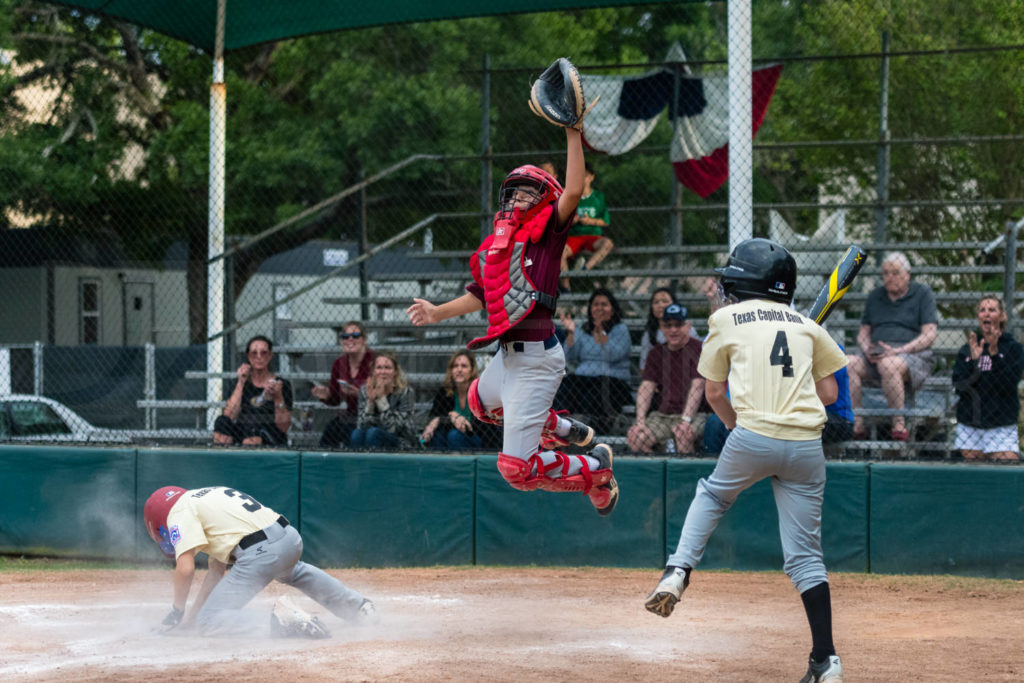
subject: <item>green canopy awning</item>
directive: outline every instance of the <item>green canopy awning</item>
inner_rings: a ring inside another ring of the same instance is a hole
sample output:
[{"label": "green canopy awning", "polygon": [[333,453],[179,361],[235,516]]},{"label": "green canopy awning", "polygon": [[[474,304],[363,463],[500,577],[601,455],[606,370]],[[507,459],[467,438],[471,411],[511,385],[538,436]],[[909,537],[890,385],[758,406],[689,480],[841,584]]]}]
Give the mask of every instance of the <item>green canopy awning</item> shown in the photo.
[{"label": "green canopy awning", "polygon": [[[421,0],[384,0],[357,2],[332,0],[227,0],[224,51],[230,51],[270,41],[347,29],[422,21],[479,16],[642,4],[638,2],[598,0],[444,0],[425,2]],[[79,8],[146,27],[181,40],[212,53],[214,49],[217,0],[83,0],[64,2],[58,1],[54,3]],[[672,0],[647,0],[644,4],[668,3]]]}]

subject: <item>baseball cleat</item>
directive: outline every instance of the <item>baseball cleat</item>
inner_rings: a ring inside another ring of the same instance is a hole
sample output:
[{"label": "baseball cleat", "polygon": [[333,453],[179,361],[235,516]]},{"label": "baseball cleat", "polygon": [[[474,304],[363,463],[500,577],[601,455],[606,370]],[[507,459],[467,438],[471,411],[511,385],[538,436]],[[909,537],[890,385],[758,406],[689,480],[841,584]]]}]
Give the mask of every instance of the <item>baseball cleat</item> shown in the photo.
[{"label": "baseball cleat", "polygon": [[321,639],[330,637],[330,633],[324,624],[317,618],[304,611],[296,605],[286,596],[281,596],[277,601],[271,614],[271,636],[278,638],[300,638]]},{"label": "baseball cleat", "polygon": [[554,430],[546,425],[542,434],[540,445],[544,450],[556,450],[569,445],[586,446],[592,442],[595,432],[593,428],[582,422],[559,413],[553,413],[548,422],[559,418],[567,420],[571,425],[567,436],[559,436]]},{"label": "baseball cleat", "polygon": [[379,617],[374,604],[370,599],[364,599],[356,614],[356,622],[361,625],[375,625],[379,623]]},{"label": "baseball cleat", "polygon": [[583,447],[589,445],[593,440],[595,433],[594,429],[590,426],[580,421],[568,417],[566,418],[570,423],[570,429],[568,435],[564,437],[567,442],[574,445]]},{"label": "baseball cleat", "polygon": [[831,655],[824,661],[819,663],[809,659],[808,670],[802,679],[800,679],[800,683],[817,683],[821,682],[838,683],[842,683],[843,675],[841,662],[839,655]]},{"label": "baseball cleat", "polygon": [[[619,499],[619,487],[613,474],[610,479],[604,484],[592,487],[587,496],[596,509],[599,515],[604,516],[611,514]],[[609,445],[599,444],[587,454],[600,462],[596,470],[612,469],[613,452]]]},{"label": "baseball cleat", "polygon": [[658,584],[645,601],[645,608],[653,613],[666,618],[671,615],[676,604],[689,584],[688,572],[683,567],[668,566],[662,576]]}]

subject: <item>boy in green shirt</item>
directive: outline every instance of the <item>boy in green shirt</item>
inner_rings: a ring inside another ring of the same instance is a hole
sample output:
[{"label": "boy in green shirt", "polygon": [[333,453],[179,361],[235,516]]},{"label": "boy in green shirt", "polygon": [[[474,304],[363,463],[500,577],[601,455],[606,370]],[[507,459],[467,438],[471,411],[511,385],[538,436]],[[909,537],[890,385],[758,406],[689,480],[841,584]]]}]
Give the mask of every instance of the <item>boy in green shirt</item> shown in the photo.
[{"label": "boy in green shirt", "polygon": [[[595,175],[593,170],[588,163],[585,169],[585,179],[583,195],[578,204],[573,225],[570,229],[562,255],[561,268],[563,273],[569,271],[569,258],[574,258],[585,250],[592,253],[582,269],[592,269],[605,259],[612,249],[614,245],[611,239],[603,235],[602,230],[611,224],[604,194],[592,188]],[[570,291],[568,277],[562,277],[561,282],[561,291],[566,292]]]}]

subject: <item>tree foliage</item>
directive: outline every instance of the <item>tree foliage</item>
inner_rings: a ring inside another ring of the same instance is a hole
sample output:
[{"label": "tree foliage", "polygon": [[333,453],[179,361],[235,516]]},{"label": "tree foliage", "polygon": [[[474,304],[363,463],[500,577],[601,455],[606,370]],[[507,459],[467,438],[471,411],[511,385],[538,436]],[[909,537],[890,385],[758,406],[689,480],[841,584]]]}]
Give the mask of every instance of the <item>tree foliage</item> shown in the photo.
[{"label": "tree foliage", "polygon": [[[562,149],[562,137],[526,110],[525,101],[531,77],[558,56],[568,55],[579,65],[603,65],[605,73],[627,73],[614,65],[660,63],[676,40],[693,60],[722,60],[727,56],[725,3],[709,2],[504,16],[383,27],[282,41],[233,52],[226,59],[228,101],[226,226],[229,235],[254,235],[412,154],[461,155],[459,159],[413,164],[372,190],[371,240],[381,240],[433,212],[480,210],[481,67],[487,54],[492,68],[491,145],[495,153],[522,153],[495,159],[495,183],[510,165]],[[171,38],[112,20],[38,2],[0,0],[0,199],[0,220],[61,228],[116,244],[130,257],[158,264],[172,241],[189,243],[193,338],[202,340],[207,220],[210,56]],[[834,58],[880,51],[882,31],[888,31],[892,51],[947,50],[1024,44],[1024,0],[785,1],[754,2],[754,56],[789,58],[758,141],[795,142],[877,139],[880,61],[876,58]],[[889,126],[895,139],[1014,134],[1024,129],[1024,92],[1020,50],[891,58]],[[1021,143],[958,145],[933,143],[893,147],[891,193],[898,200],[1022,196]],[[757,154],[757,201],[813,201],[839,193],[864,202],[874,199],[876,147],[847,145],[775,149]],[[620,158],[589,157],[601,172],[601,189],[619,206],[668,205],[674,183],[667,152],[671,131],[664,120],[641,151]],[[236,258],[236,293],[264,259],[315,237],[353,237],[359,232],[360,198],[353,196]],[[934,206],[893,212],[891,229],[906,237],[982,238],[1006,209]],[[668,213],[624,215],[615,228],[619,244],[663,244]],[[685,213],[684,231],[689,242],[724,240],[724,215],[696,211]],[[442,246],[467,246],[476,236],[468,229]],[[795,225],[817,219],[808,211],[789,213]],[[696,206],[704,201],[687,192],[684,203]],[[708,201],[724,201],[724,188]]]}]

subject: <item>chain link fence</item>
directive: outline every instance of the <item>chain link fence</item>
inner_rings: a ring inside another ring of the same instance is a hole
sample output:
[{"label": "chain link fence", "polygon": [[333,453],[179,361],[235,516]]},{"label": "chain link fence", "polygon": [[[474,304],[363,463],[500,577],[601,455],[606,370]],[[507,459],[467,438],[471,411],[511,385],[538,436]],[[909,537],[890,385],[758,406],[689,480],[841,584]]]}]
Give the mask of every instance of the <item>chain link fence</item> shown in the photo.
[{"label": "chain link fence", "polygon": [[[795,252],[800,274],[794,306],[805,312],[848,244],[865,246],[869,261],[826,326],[853,353],[869,293],[880,285],[884,257],[905,253],[913,280],[935,293],[937,333],[930,345],[935,365],[914,388],[853,387],[858,442],[841,432],[836,457],[951,457],[958,426],[996,427],[1017,398],[1021,367],[1012,341],[1000,339],[997,353],[957,369],[968,332],[988,330],[978,302],[989,296],[1002,306],[1008,334],[1019,338],[1022,303],[1016,270],[1022,211],[1024,5],[1016,1],[946,2],[758,2],[752,8],[753,196],[730,227],[727,4],[677,3],[417,23],[305,37],[237,50],[226,55],[224,89],[210,88],[211,56],[153,31],[59,6],[5,0],[0,32],[0,288],[0,440],[180,441],[210,443],[212,420],[234,391],[250,338],[261,334],[274,343],[270,369],[290,382],[288,440],[293,444],[347,448],[347,392],[336,387],[335,361],[359,360],[364,349],[393,350],[414,394],[412,427],[398,447],[441,446],[423,437],[453,354],[486,328],[480,314],[421,329],[410,326],[405,310],[416,296],[438,303],[462,294],[469,279],[468,258],[491,226],[498,186],[507,172],[522,164],[552,163],[556,175],[565,172],[564,135],[527,110],[530,83],[556,56],[569,56],[580,69],[588,101],[600,95],[584,130],[592,182],[582,215],[601,220],[576,223],[579,252],[567,256],[559,309],[582,331],[595,290],[612,292],[629,339],[621,358],[605,359],[601,401],[563,389],[555,405],[590,416],[623,452],[641,450],[629,441],[647,336],[658,333],[650,315],[652,295],[661,287],[685,307],[694,338],[706,334],[710,305],[704,290],[737,230],[777,240]],[[223,184],[211,170],[211,152],[225,158]],[[210,124],[225,92],[225,129]],[[479,424],[483,449],[495,449],[497,437]],[[714,452],[714,440],[697,439],[695,453]],[[223,243],[211,238],[211,226],[223,223]],[[669,438],[655,453],[680,446]]]}]

